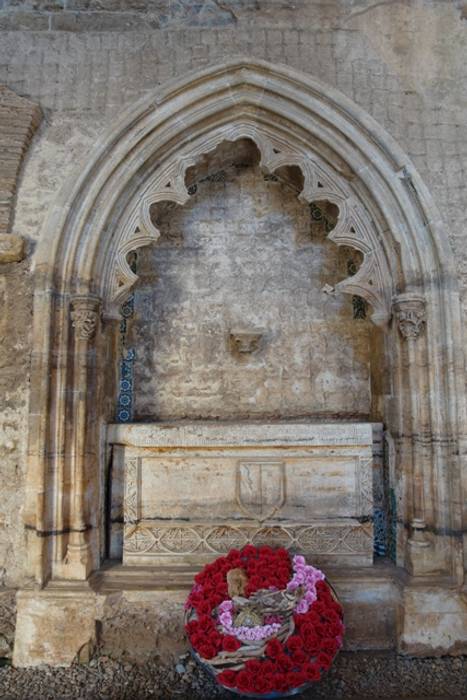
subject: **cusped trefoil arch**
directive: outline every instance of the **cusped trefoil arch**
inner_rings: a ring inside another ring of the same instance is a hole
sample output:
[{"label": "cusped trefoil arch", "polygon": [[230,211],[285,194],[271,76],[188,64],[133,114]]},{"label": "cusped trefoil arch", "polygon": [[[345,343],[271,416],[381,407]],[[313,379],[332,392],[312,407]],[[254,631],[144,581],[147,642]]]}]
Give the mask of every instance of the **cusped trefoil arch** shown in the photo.
[{"label": "cusped trefoil arch", "polygon": [[213,129],[197,139],[184,143],[176,153],[150,175],[142,191],[136,191],[116,229],[112,251],[107,257],[107,274],[103,276],[102,296],[105,301],[105,314],[109,317],[118,316],[118,307],[137,280],[137,276],[130,267],[126,257],[130,251],[156,242],[160,234],[151,216],[151,207],[158,202],[170,202],[183,206],[190,197],[186,184],[186,174],[189,168],[196,165],[201,157],[211,152],[223,142],[233,142],[246,138],[254,142],[260,153],[260,165],[264,172],[273,174],[285,166],[296,166],[302,171],[304,185],[298,197],[307,204],[324,201],[336,205],[339,215],[335,226],[329,237],[338,245],[350,246],[360,251],[365,257],[357,275],[340,282],[330,291],[362,296],[373,308],[372,319],[379,325],[386,325],[390,319],[392,294],[391,273],[385,252],[378,241],[374,224],[370,220],[363,204],[355,195],[348,183],[315,153],[300,143],[296,144],[291,136],[288,140],[276,137],[270,124],[266,134],[259,125],[250,124],[240,118],[232,125]]}]

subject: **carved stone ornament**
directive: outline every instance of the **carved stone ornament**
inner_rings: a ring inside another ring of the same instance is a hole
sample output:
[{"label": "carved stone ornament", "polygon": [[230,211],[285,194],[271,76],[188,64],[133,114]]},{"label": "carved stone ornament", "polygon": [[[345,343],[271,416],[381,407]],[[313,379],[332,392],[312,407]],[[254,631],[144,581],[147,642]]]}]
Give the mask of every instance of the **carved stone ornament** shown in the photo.
[{"label": "carved stone ornament", "polygon": [[[192,167],[198,164],[201,158],[213,151],[222,143],[246,138],[253,141],[261,154],[261,170],[272,178],[281,167],[296,166],[302,171],[304,183],[298,199],[310,205],[326,201],[338,208],[339,215],[327,238],[339,246],[348,246],[363,253],[364,260],[357,273],[339,282],[331,291],[364,298],[371,307],[370,321],[385,329],[391,317],[391,303],[393,291],[389,262],[380,244],[374,220],[344,179],[312,150],[304,157],[301,149],[292,142],[246,121],[239,124],[220,125],[182,147],[176,157],[154,172],[114,229],[115,242],[114,255],[105,259],[103,281],[104,317],[118,319],[120,315],[119,307],[139,277],[130,268],[127,257],[129,252],[154,243],[158,240],[160,233],[151,215],[151,207],[158,202],[171,202],[182,207],[191,199],[186,184],[186,173]],[[260,350],[265,334],[259,329],[242,328],[230,331],[230,349],[239,359]]]},{"label": "carved stone ornament", "polygon": [[89,340],[94,336],[96,329],[99,316],[99,300],[95,297],[84,296],[82,297],[75,297],[71,302],[71,318],[73,327],[78,337],[82,340]]},{"label": "carved stone ornament", "polygon": [[422,331],[426,321],[425,301],[423,297],[419,295],[410,293],[400,295],[394,299],[394,313],[397,320],[399,330],[404,339],[417,339]]},{"label": "carved stone ornament", "polygon": [[263,332],[257,329],[247,330],[249,331],[237,330],[230,330],[230,340],[231,346],[234,351],[243,355],[247,354],[251,354],[255,352],[260,348]]}]

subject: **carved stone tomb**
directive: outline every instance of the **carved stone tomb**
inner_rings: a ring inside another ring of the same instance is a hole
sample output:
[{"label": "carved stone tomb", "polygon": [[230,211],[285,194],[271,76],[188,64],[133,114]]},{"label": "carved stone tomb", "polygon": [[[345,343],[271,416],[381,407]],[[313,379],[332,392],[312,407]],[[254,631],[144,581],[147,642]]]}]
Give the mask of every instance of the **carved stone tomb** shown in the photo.
[{"label": "carved stone tomb", "polygon": [[204,422],[200,423],[147,425],[114,425],[109,427],[109,442],[114,443],[115,467],[124,466],[124,523],[123,563],[140,565],[193,564],[198,567],[212,558],[249,542],[287,547],[302,552],[318,564],[371,565],[373,552],[372,441],[372,424],[330,424],[282,423],[224,424]]}]

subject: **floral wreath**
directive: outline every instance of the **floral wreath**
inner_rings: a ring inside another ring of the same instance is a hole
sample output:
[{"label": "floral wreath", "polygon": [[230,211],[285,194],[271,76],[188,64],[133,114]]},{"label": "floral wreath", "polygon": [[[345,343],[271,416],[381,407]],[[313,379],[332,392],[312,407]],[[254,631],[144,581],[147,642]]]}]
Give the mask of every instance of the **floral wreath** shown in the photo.
[{"label": "floral wreath", "polygon": [[211,671],[222,686],[240,693],[265,696],[269,693],[289,693],[318,680],[330,667],[343,642],[344,629],[342,608],[323,573],[306,562],[302,555],[291,556],[285,549],[248,545],[240,551],[235,549],[206,566],[195,578],[195,582],[185,605],[185,629],[195,657]]}]

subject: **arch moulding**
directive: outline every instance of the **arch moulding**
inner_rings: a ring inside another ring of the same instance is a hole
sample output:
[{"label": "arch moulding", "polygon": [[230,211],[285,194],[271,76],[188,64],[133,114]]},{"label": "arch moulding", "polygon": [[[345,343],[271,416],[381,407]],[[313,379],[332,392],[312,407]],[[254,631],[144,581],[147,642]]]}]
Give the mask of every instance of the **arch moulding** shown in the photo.
[{"label": "arch moulding", "polygon": [[465,432],[464,373],[460,307],[454,263],[436,207],[415,168],[394,141],[370,116],[334,89],[288,67],[240,58],[166,84],[130,108],[100,142],[61,191],[43,229],[35,263],[35,291],[26,520],[30,573],[40,587],[59,579],[84,582],[100,565],[103,554],[101,516],[105,425],[112,420],[112,396],[108,389],[116,379],[106,368],[114,347],[119,306],[137,280],[127,263],[128,252],[157,240],[158,232],[149,213],[153,203],[169,200],[183,206],[189,197],[185,177],[187,169],[223,141],[249,138],[259,147],[263,171],[273,173],[280,167],[295,165],[302,170],[304,185],[299,197],[307,202],[327,200],[338,206],[339,220],[330,235],[335,244],[353,246],[365,255],[358,275],[338,283],[331,293],[359,294],[371,304],[373,321],[381,328],[391,381],[384,407],[384,422],[393,439],[396,467],[402,486],[397,562],[414,579],[442,580],[457,588],[463,582],[461,470],[463,436]]}]

